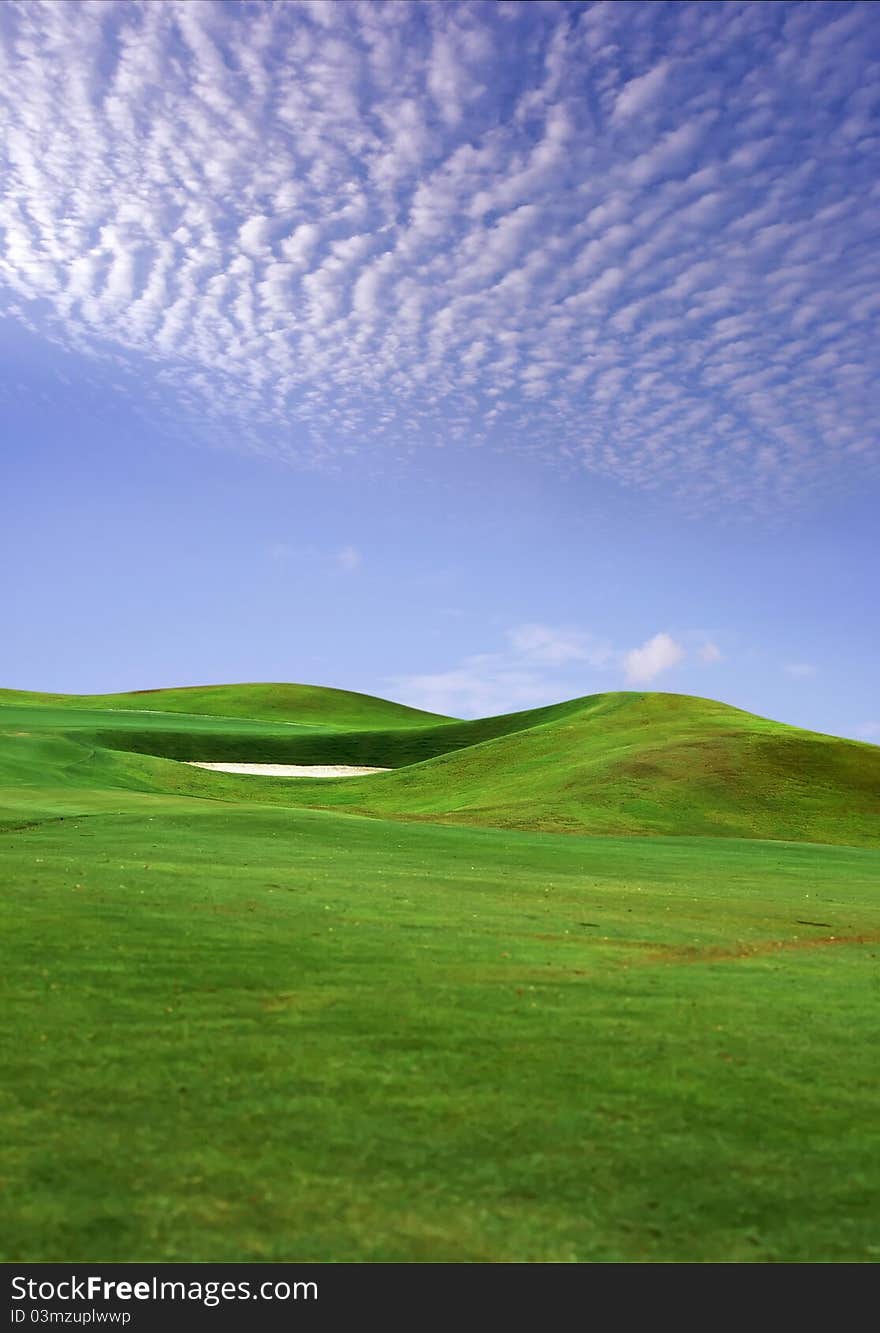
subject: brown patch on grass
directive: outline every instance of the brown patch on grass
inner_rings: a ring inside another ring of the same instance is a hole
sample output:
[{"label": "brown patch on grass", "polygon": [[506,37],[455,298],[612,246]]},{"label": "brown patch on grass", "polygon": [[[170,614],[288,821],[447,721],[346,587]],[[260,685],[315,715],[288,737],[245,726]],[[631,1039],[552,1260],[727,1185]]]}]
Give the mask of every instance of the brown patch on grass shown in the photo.
[{"label": "brown patch on grass", "polygon": [[644,957],[644,962],[693,963],[729,961],[745,958],[768,956],[784,952],[811,950],[828,946],[880,944],[880,931],[866,933],[825,935],[819,937],[761,941],[737,944],[734,948],[688,946],[682,947],[671,946],[663,947]]}]

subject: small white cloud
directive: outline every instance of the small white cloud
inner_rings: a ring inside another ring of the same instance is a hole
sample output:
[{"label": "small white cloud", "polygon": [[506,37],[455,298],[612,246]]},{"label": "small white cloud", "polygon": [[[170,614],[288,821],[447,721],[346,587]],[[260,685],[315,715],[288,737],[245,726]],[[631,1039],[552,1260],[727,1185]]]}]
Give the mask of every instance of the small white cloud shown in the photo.
[{"label": "small white cloud", "polygon": [[239,229],[239,242],[242,249],[247,253],[253,256],[260,256],[268,249],[268,240],[271,228],[271,220],[265,216],[257,215],[248,219]]},{"label": "small white cloud", "polygon": [[559,690],[535,671],[519,670],[504,663],[499,655],[487,655],[468,657],[459,667],[445,672],[391,678],[396,698],[413,706],[450,716],[469,717],[491,716],[558,702]]},{"label": "small white cloud", "polygon": [[880,721],[869,721],[856,728],[857,732],[867,740],[880,742]]},{"label": "small white cloud", "polygon": [[807,663],[791,663],[784,666],[785,672],[794,678],[805,678],[810,677],[816,674],[816,667]]},{"label": "small white cloud", "polygon": [[632,684],[647,684],[662,672],[676,666],[685,657],[685,649],[666,633],[660,632],[640,647],[632,650],[625,655],[624,662],[627,681]]},{"label": "small white cloud", "polygon": [[391,684],[397,697],[410,704],[433,711],[458,716],[488,716],[550,704],[585,693],[590,683],[581,669],[585,666],[595,669],[607,668],[616,658],[610,643],[582,630],[531,623],[515,627],[505,632],[506,647],[500,651],[469,656],[455,668],[443,672],[392,678]]},{"label": "small white cloud", "polygon": [[319,227],[313,223],[303,223],[297,227],[293,233],[282,242],[280,248],[283,255],[289,262],[302,267],[306,266],[320,237]]},{"label": "small white cloud", "polygon": [[338,570],[349,574],[359,568],[362,562],[362,557],[360,552],[354,547],[350,545],[346,545],[337,552],[335,556],[335,564]]},{"label": "small white cloud", "polygon": [[723,655],[717,645],[712,642],[705,642],[699,650],[699,655],[702,661],[708,663],[716,663],[723,660]]},{"label": "small white cloud", "polygon": [[611,118],[616,121],[625,120],[642,112],[650,105],[657,100],[666,82],[670,67],[670,61],[663,61],[644,74],[629,81],[623,88],[616,101]]},{"label": "small white cloud", "polygon": [[568,663],[583,662],[595,666],[603,666],[613,653],[610,644],[587,633],[571,629],[560,629],[540,624],[526,624],[508,631],[508,639],[515,652],[532,663],[553,666],[560,666]]}]

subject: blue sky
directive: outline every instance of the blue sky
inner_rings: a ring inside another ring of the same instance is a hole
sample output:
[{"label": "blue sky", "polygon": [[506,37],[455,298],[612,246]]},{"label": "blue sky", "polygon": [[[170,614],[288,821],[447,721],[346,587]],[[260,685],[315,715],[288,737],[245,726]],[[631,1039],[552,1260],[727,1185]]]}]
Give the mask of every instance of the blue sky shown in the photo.
[{"label": "blue sky", "polygon": [[880,17],[872,4],[79,3],[10,2],[0,7],[0,368],[5,470],[2,525],[6,590],[0,681],[13,687],[89,691],[253,679],[302,680],[370,691],[458,715],[497,712],[605,689],[654,688],[706,695],[816,729],[880,739],[877,681],[878,318],[880,302]]}]

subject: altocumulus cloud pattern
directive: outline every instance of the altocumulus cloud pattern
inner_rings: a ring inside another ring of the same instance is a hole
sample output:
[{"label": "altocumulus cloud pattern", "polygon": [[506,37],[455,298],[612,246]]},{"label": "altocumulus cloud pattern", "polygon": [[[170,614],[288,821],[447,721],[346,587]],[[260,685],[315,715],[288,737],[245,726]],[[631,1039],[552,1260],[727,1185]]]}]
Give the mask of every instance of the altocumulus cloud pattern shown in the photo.
[{"label": "altocumulus cloud pattern", "polygon": [[695,506],[773,507],[876,464],[880,72],[878,9],[864,4],[383,4],[25,3],[1,6],[3,119],[0,282],[8,311],[48,335],[122,359],[149,359],[164,385],[263,432],[280,452],[307,459],[350,449],[394,452],[453,442],[537,453],[636,485],[674,489]]}]

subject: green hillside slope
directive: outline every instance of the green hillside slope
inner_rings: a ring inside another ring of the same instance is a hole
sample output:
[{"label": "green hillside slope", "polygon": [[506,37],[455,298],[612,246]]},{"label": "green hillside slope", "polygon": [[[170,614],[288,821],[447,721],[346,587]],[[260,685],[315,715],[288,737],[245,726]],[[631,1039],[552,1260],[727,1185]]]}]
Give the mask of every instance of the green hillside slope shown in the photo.
[{"label": "green hillside slope", "polygon": [[[661,694],[612,693],[476,722],[417,721],[382,701],[306,698],[292,686],[284,717],[158,711],[8,692],[0,698],[0,912],[6,947],[0,987],[4,1079],[0,1110],[1,1249],[21,1262],[193,1261],[506,1262],[870,1262],[877,1252],[877,1081],[870,1078],[880,918],[880,749],[778,724],[708,700]],[[395,771],[352,780],[292,780],[211,772],[160,756],[175,747],[196,759],[209,747],[257,760],[264,749],[358,763],[370,750]],[[227,687],[245,693],[222,706],[260,708],[259,687]]]},{"label": "green hillside slope", "polygon": [[[708,700],[668,694],[617,693],[592,696],[548,708],[468,722],[382,727],[382,702],[362,695],[358,726],[314,724],[323,704],[317,691],[314,707],[303,724],[166,713],[122,716],[120,710],[12,702],[0,703],[0,782],[5,810],[20,811],[39,787],[42,810],[66,810],[86,799],[92,809],[102,792],[113,809],[123,792],[278,805],[329,808],[387,818],[577,833],[721,835],[866,846],[880,846],[880,748],[800,730]],[[393,772],[337,781],[233,776],[194,769],[167,759],[340,763],[388,766]],[[362,725],[365,714],[378,723],[371,729]]]},{"label": "green hillside slope", "polygon": [[327,687],[278,683],[255,683],[148,690],[106,695],[74,695],[41,693],[0,689],[0,706],[51,706],[55,708],[192,714],[230,718],[234,717],[350,729],[385,727],[420,727],[448,720],[440,715],[426,712],[374,696]]},{"label": "green hillside slope", "polygon": [[404,767],[550,721],[560,721],[582,706],[582,700],[539,709],[469,721],[448,721],[432,726],[417,726],[410,723],[350,728],[343,723],[319,725],[306,721],[265,722],[255,719],[163,713],[126,713],[82,708],[55,713],[49,705],[36,717],[32,711],[0,709],[0,720],[16,716],[22,726],[47,727],[95,746],[183,760],[311,764],[342,764],[394,768]]},{"label": "green hillside slope", "polygon": [[307,811],[190,801],[174,812],[141,796],[140,812],[43,822],[0,837],[4,959],[0,988],[3,1082],[0,1103],[0,1250],[20,1263],[322,1262],[876,1262],[879,1170],[875,1065],[879,852],[716,839],[583,838],[396,823]]},{"label": "green hillside slope", "polygon": [[714,834],[880,846],[880,749],[779,724],[712,701],[667,694],[616,693],[576,700],[550,719],[392,773],[334,784],[331,791],[310,781],[296,795],[301,802],[339,805],[365,812],[489,826],[584,832]]},{"label": "green hillside slope", "polygon": [[[201,692],[216,710],[222,705],[242,710],[239,715],[159,709],[152,694],[137,707],[138,696],[52,696],[0,689],[0,729],[8,734],[53,733],[96,748],[139,753],[185,761],[190,760],[310,764],[346,764],[395,768],[409,765],[544,722],[560,720],[582,707],[582,699],[522,712],[468,721],[438,720],[438,716],[368,696],[301,686],[209,687]],[[198,691],[157,691],[163,705],[169,693],[180,697],[169,701],[196,706]],[[259,711],[266,698],[284,702],[285,715],[264,719]]]}]

